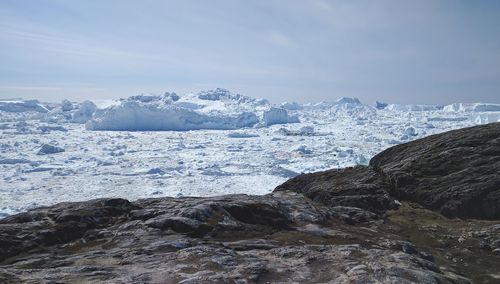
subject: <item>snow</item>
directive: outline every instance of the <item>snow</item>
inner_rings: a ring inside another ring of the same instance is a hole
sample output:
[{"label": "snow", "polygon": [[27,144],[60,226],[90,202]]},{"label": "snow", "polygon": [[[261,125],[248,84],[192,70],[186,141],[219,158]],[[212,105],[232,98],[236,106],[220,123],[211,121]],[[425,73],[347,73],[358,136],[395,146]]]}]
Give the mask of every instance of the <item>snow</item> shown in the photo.
[{"label": "snow", "polygon": [[500,113],[493,104],[455,104],[443,107],[432,105],[401,105],[389,104],[383,108],[369,106],[354,98],[344,98],[331,102],[301,104],[287,103],[274,105],[264,99],[256,99],[232,93],[222,88],[198,93],[178,95],[174,93],[144,94],[124,99],[77,103],[65,100],[57,104],[47,104],[31,100],[1,100],[0,119],[0,218],[35,207],[66,201],[76,201],[102,197],[120,197],[130,199],[165,196],[209,196],[232,193],[265,194],[281,183],[298,174],[357,165],[366,165],[374,155],[391,146],[453,129],[491,122],[500,121]]}]

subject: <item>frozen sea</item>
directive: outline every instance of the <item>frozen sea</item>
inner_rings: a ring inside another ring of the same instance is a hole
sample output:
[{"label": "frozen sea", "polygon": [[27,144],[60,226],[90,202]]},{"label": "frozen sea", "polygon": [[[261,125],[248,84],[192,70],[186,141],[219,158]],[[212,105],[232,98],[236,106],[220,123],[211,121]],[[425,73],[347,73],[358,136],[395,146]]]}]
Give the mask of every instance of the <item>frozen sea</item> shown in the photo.
[{"label": "frozen sea", "polygon": [[[149,197],[174,196],[210,196],[232,193],[265,194],[270,192],[278,185],[297,174],[358,165],[366,165],[371,157],[383,150],[394,145],[453,129],[491,122],[500,121],[500,106],[492,104],[457,104],[446,106],[390,105],[368,106],[354,99],[345,98],[338,101],[304,105],[294,104],[272,105],[265,100],[256,100],[218,91],[179,97],[168,94],[161,96],[141,96],[99,105],[80,103],[43,104],[36,101],[0,101],[0,218],[36,207],[67,201],[78,201],[104,197],[119,197],[132,200]],[[108,131],[106,127],[118,127],[130,130]],[[146,126],[150,123],[156,125],[153,132]]]}]

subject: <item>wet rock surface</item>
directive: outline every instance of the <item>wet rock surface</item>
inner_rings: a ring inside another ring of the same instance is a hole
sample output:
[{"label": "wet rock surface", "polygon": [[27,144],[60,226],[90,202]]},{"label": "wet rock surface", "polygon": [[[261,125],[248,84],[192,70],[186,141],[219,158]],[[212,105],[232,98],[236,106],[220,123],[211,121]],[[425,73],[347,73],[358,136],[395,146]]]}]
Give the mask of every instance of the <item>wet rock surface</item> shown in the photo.
[{"label": "wet rock surface", "polygon": [[[500,279],[500,224],[498,216],[498,174],[500,123],[441,134],[392,148],[374,158],[368,167],[357,167],[298,176],[281,185],[271,194],[261,196],[233,195],[205,198],[190,197],[145,199],[131,202],[123,199],[101,199],[75,203],[65,203],[39,208],[0,220],[0,283],[93,283],[97,282],[116,283],[271,283],[275,282],[322,283],[497,283]],[[494,202],[474,202],[472,196],[481,196]],[[476,212],[461,212],[473,204],[480,207]]]}]

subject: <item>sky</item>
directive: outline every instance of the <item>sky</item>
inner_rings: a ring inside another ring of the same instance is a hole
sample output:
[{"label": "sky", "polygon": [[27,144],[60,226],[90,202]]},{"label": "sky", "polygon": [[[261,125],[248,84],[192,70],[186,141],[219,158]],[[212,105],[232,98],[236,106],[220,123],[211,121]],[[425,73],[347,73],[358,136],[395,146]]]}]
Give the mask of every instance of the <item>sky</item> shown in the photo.
[{"label": "sky", "polygon": [[120,98],[143,93],[175,92],[182,94],[221,87],[247,96],[268,98],[273,102],[293,101],[304,102],[331,101],[343,96],[356,97],[367,103],[382,101],[393,103],[445,104],[455,102],[500,102],[500,1],[489,0],[351,0],[339,1],[317,0],[184,0],[180,1],[160,0],[0,0],[0,98],[33,98],[48,101]]}]

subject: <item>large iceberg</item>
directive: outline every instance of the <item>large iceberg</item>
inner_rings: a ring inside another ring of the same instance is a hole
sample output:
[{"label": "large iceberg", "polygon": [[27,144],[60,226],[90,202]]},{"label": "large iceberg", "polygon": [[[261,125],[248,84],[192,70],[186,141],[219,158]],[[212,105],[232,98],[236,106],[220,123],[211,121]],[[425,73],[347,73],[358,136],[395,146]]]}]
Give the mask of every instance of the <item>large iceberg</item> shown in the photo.
[{"label": "large iceberg", "polygon": [[207,129],[227,130],[258,126],[259,125],[269,125],[285,123],[298,122],[298,117],[289,115],[285,109],[271,107],[267,100],[255,99],[230,92],[223,89],[218,89],[180,97],[175,94],[167,93],[163,95],[143,95],[131,97],[105,109],[96,111],[91,120],[85,124],[88,130],[137,131],[181,131]]},{"label": "large iceberg", "polygon": [[226,115],[214,116],[198,113],[191,109],[179,107],[172,105],[159,106],[145,105],[138,102],[129,101],[110,108],[96,114],[93,119],[87,122],[86,127],[91,130],[136,131],[166,131],[170,130],[175,131],[198,130],[203,129],[236,129],[246,127],[251,127],[258,122],[258,117],[253,113],[247,111],[235,116]]}]

